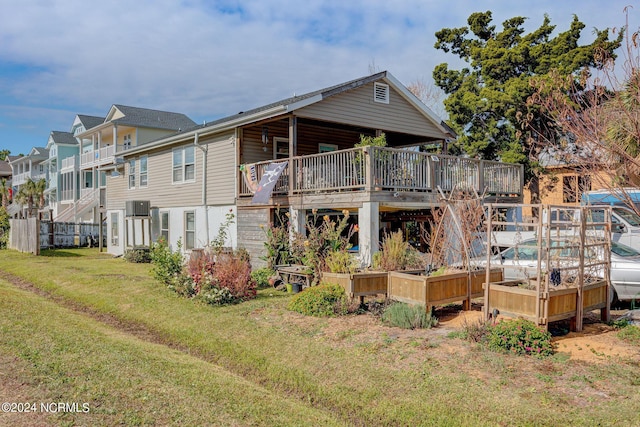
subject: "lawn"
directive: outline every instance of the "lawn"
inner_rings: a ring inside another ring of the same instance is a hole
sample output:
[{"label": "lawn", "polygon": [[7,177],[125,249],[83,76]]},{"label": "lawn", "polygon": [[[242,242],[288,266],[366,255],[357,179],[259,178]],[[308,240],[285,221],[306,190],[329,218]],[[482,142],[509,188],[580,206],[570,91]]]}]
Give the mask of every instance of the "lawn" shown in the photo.
[{"label": "lawn", "polygon": [[[6,273],[0,285],[0,305],[2,309],[0,357],[11,364],[5,384],[22,384],[17,391],[19,399],[89,402],[90,413],[50,415],[50,424],[96,424],[273,425],[433,425],[444,426],[634,425],[640,405],[640,364],[638,358],[611,359],[605,363],[587,363],[560,356],[542,360],[493,353],[451,336],[439,328],[408,333],[379,325],[369,314],[335,319],[306,318],[285,310],[289,296],[272,289],[261,290],[256,300],[229,307],[212,307],[182,299],[151,278],[149,265],[133,264],[86,249],[58,251],[37,257],[4,250],[0,257],[0,271],[22,278],[47,295],[37,295],[29,284],[10,285]],[[4,400],[11,401],[13,387],[3,387]]]}]

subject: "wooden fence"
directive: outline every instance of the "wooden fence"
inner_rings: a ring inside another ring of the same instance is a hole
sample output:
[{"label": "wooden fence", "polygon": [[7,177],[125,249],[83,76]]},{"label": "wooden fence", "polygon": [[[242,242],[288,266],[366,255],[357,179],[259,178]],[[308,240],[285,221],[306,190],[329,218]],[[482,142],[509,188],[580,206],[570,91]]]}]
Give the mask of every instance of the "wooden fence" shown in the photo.
[{"label": "wooden fence", "polygon": [[19,219],[10,219],[10,227],[8,248],[37,255],[40,253],[40,223],[39,219],[34,217],[35,218]]},{"label": "wooden fence", "polygon": [[9,249],[13,249],[22,252],[32,253],[38,255],[41,249],[72,247],[98,245],[99,225],[90,223],[73,223],[42,221],[36,218],[30,218],[26,219],[10,219],[10,228]]}]

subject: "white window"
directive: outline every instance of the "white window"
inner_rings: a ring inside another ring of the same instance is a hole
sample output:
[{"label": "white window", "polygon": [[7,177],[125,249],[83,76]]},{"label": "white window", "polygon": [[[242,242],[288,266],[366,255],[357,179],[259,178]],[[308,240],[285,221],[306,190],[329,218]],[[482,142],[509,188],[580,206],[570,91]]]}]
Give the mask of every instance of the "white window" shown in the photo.
[{"label": "white window", "polygon": [[389,85],[375,82],[374,85],[374,102],[389,104]]},{"label": "white window", "polygon": [[185,249],[189,250],[195,248],[195,212],[191,211],[185,213]]},{"label": "white window", "polygon": [[123,138],[123,146],[124,150],[130,149],[132,143],[131,134],[125,134]]},{"label": "white window", "polygon": [[142,187],[147,187],[148,181],[147,156],[143,156],[141,157],[140,158],[140,164],[139,169],[140,167],[139,176],[139,186]]},{"label": "white window", "polygon": [[116,213],[111,213],[111,242],[112,246],[118,246],[119,235],[118,224],[118,214]]},{"label": "white window", "polygon": [[131,189],[135,188],[136,184],[136,160],[134,159],[129,161],[129,189]]},{"label": "white window", "polygon": [[160,235],[168,245],[169,239],[169,212],[161,212],[160,215]]},{"label": "white window", "polygon": [[173,150],[173,182],[176,183],[195,180],[195,151],[193,146],[178,148]]}]

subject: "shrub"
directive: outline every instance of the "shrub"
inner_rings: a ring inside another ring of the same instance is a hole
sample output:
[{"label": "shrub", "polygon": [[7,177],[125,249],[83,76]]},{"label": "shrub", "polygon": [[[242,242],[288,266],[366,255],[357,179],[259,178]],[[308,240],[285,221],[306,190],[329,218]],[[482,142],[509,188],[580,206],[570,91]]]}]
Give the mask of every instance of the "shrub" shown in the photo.
[{"label": "shrub", "polygon": [[219,288],[214,286],[210,286],[200,291],[200,292],[195,298],[211,305],[222,305],[231,304],[237,302],[229,289],[225,288]]},{"label": "shrub", "polygon": [[171,251],[166,241],[162,237],[158,242],[151,245],[150,254],[151,262],[153,265],[152,271],[155,278],[163,283],[169,285],[177,275],[181,274],[183,268],[184,260],[181,251],[181,241],[178,241],[176,251]]},{"label": "shrub", "polygon": [[197,292],[196,285],[192,278],[186,274],[178,273],[172,277],[169,283],[167,283],[168,288],[172,290],[181,296],[185,297],[190,298],[195,296]]},{"label": "shrub", "polygon": [[340,285],[334,284],[322,284],[320,285],[311,287],[293,296],[288,305],[288,309],[308,316],[325,317],[331,317],[336,315],[336,307],[342,300],[346,298],[344,289]]},{"label": "shrub", "polygon": [[246,300],[255,298],[256,294],[256,283],[251,277],[251,265],[241,252],[237,252],[230,254],[220,254],[217,256],[213,273],[213,280],[217,288],[227,288],[235,300]]},{"label": "shrub", "polygon": [[419,305],[410,305],[403,303],[397,302],[389,305],[384,311],[382,316],[382,320],[385,324],[406,329],[419,329],[430,328],[433,326],[437,325],[437,319],[427,312],[425,306]]},{"label": "shrub", "polygon": [[477,343],[481,343],[485,341],[490,329],[491,325],[490,321],[482,320],[479,320],[470,322],[464,321],[462,326],[462,330],[454,333],[450,336]]},{"label": "shrub", "polygon": [[272,285],[268,282],[271,277],[276,275],[275,271],[267,267],[263,267],[258,269],[251,272],[251,278],[255,281],[258,288],[270,287]]},{"label": "shrub", "polygon": [[384,271],[391,271],[404,270],[410,268],[424,268],[424,263],[420,254],[415,248],[411,247],[409,243],[405,241],[401,231],[397,231],[386,235],[381,244],[381,251],[374,253],[373,264],[374,268],[380,269]]},{"label": "shrub", "polygon": [[551,334],[543,329],[536,326],[533,322],[523,319],[515,320],[503,320],[494,325],[490,326],[486,339],[488,348],[495,351],[509,352],[514,354],[525,355],[532,355],[540,358],[552,355],[554,352],[551,340]]},{"label": "shrub", "polygon": [[133,263],[147,263],[151,262],[151,257],[150,250],[145,248],[140,248],[138,249],[130,249],[125,252],[123,257],[125,261]]},{"label": "shrub", "polygon": [[9,232],[10,228],[9,215],[4,207],[0,207],[0,249],[4,249],[8,247]]},{"label": "shrub", "polygon": [[343,250],[341,251],[333,251],[328,254],[325,260],[328,270],[333,273],[353,273],[359,268],[358,261],[348,252]]}]

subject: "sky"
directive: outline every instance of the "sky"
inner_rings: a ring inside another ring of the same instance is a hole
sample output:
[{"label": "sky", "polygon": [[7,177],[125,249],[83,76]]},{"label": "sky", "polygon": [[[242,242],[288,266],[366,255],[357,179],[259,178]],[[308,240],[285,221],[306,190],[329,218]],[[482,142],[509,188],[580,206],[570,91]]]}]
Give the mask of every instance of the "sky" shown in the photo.
[{"label": "sky", "polygon": [[[629,5],[629,27],[637,31],[640,21],[640,1],[636,0],[445,0],[219,0],[0,0],[0,150],[9,149],[13,155],[26,154],[34,147],[45,147],[51,131],[69,131],[77,113],[105,117],[113,103],[183,113],[199,124],[290,97],[348,81],[385,69],[406,85],[419,81],[432,86],[432,70],[443,61],[457,69],[464,65],[456,56],[434,49],[435,34],[439,29],[463,27],[472,12],[492,11],[494,24],[499,28],[504,20],[516,16],[527,17],[525,28],[530,31],[540,26],[546,12],[558,31],[567,31],[575,14],[586,26],[582,33],[585,44],[593,40],[593,29],[619,28],[625,25],[625,7]],[[440,104],[431,108],[441,116],[445,114]]]}]

